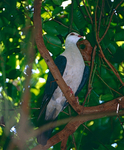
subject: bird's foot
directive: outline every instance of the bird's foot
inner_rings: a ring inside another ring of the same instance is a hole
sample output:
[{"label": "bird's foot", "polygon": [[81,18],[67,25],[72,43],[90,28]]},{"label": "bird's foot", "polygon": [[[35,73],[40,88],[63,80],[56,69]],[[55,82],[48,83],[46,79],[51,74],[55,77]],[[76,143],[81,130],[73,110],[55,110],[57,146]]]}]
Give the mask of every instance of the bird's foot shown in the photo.
[{"label": "bird's foot", "polygon": [[[74,93],[70,87],[68,85],[70,93],[70,98],[73,94],[74,96]],[[78,104],[79,104],[79,100],[78,96],[76,97],[75,97]]]},{"label": "bird's foot", "polygon": [[76,96],[76,100],[79,105],[79,100],[78,96]]},{"label": "bird's foot", "polygon": [[70,93],[70,98],[73,94],[74,96],[74,93],[70,87],[68,85]]}]

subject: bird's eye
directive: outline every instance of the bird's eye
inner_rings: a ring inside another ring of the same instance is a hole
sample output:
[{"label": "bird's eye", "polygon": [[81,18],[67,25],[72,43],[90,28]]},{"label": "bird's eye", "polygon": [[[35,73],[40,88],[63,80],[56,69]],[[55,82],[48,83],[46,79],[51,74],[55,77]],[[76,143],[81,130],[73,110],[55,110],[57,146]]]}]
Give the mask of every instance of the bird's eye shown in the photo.
[{"label": "bird's eye", "polygon": [[76,35],[73,33],[69,34],[72,35]]}]

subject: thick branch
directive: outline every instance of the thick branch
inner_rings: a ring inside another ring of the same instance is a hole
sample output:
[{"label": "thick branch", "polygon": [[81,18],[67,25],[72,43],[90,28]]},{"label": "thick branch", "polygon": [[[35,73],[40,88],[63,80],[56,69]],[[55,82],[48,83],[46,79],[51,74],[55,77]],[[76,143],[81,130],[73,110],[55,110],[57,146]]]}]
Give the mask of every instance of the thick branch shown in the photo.
[{"label": "thick branch", "polygon": [[[42,147],[42,150],[46,150],[47,149],[51,146],[56,144],[61,141],[62,141],[74,132],[75,132],[76,129],[83,123],[87,121],[96,119],[104,117],[114,116],[118,115],[117,111],[124,109],[124,97],[121,97],[117,98],[113,100],[103,104],[97,106],[89,107],[84,107],[83,114],[80,115],[76,117],[72,118],[72,120],[66,125],[64,129],[52,137],[48,140],[47,145],[44,146],[44,147],[40,145],[37,146],[33,149],[31,150],[40,150]],[[124,111],[120,112],[119,111],[119,115],[123,115],[124,113]],[[119,110],[117,110],[118,106],[119,104]]]},{"label": "thick branch", "polygon": [[[68,124],[66,126],[63,130],[58,133],[48,140],[47,145],[46,144],[43,148],[42,146],[42,150],[45,150],[54,145],[60,142],[66,138],[70,135],[74,133],[81,124],[87,121],[89,121],[93,119],[94,117],[94,119],[98,119],[103,117],[107,117],[106,116],[107,113],[103,112],[105,113],[99,113],[101,114],[95,113],[97,114],[83,115],[82,118],[83,116],[83,121],[73,121],[73,120]],[[117,115],[116,112],[110,112],[108,116],[115,116]],[[119,112],[119,115],[124,115],[124,111],[123,110],[120,114]],[[77,117],[77,119],[81,120],[81,115],[78,119]],[[35,150],[37,149],[32,149]],[[40,150],[39,148],[38,150]]]}]

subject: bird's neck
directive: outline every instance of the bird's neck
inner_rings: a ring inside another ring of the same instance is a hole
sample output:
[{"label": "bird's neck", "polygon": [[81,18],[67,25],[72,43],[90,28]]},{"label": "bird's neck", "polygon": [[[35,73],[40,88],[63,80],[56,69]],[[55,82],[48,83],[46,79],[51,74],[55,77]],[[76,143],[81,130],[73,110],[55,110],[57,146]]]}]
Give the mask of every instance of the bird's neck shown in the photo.
[{"label": "bird's neck", "polygon": [[61,54],[66,56],[69,55],[73,55],[75,57],[76,56],[77,58],[77,56],[81,57],[81,55],[80,51],[76,45],[72,43],[67,45],[66,44],[66,48],[65,51]]}]

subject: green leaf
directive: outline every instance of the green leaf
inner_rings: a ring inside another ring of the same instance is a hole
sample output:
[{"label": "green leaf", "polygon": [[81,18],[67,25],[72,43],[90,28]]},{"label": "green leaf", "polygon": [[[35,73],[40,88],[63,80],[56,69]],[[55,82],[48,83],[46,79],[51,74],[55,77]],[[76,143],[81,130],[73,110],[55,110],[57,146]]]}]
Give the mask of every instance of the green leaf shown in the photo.
[{"label": "green leaf", "polygon": [[62,44],[59,38],[56,36],[50,34],[46,34],[45,36],[44,34],[44,41],[47,48],[52,54],[57,55],[61,52],[62,46]]},{"label": "green leaf", "polygon": [[6,74],[6,77],[10,79],[15,79],[20,76],[21,73],[20,70],[16,69],[14,69],[10,71],[9,74]]},{"label": "green leaf", "polygon": [[74,11],[74,22],[79,29],[80,29],[84,28],[86,24],[86,20],[85,20],[83,15],[82,14],[79,10],[80,9],[78,9]]},{"label": "green leaf", "polygon": [[52,15],[54,16],[58,14],[59,12],[60,14],[63,9],[62,7],[56,7],[53,12]]},{"label": "green leaf", "polygon": [[124,49],[123,49],[120,47],[119,47],[116,52],[113,56],[113,61],[117,63],[119,63],[123,61],[124,61]]},{"label": "green leaf", "polygon": [[50,11],[49,13],[45,11],[43,11],[43,14],[42,12],[41,17],[45,20],[46,20],[50,19],[52,15]]},{"label": "green leaf", "polygon": [[86,35],[86,39],[90,42],[91,46],[94,47],[96,42],[94,34],[94,32],[90,32],[90,33]]},{"label": "green leaf", "polygon": [[5,34],[7,34],[14,35],[17,31],[17,29],[13,27],[8,27],[3,29]]},{"label": "green leaf", "polygon": [[59,24],[53,21],[49,21],[43,24],[43,26],[44,30],[49,34],[53,35],[58,34],[57,27],[58,25]]},{"label": "green leaf", "polygon": [[63,1],[64,0],[51,0],[57,5],[61,5]]},{"label": "green leaf", "polygon": [[48,43],[57,47],[61,47],[62,45],[62,44],[59,38],[56,36],[50,34],[46,34],[45,36],[44,34],[44,39],[46,39],[47,43]]},{"label": "green leaf", "polygon": [[39,63],[41,67],[43,73],[45,73],[45,72],[47,69],[48,68],[46,63],[44,59],[43,59],[39,61]]},{"label": "green leaf", "polygon": [[107,101],[111,100],[115,97],[111,94],[104,94],[106,95],[101,95],[99,98],[100,100]]},{"label": "green leaf", "polygon": [[122,44],[121,48],[124,49],[124,44]]},{"label": "green leaf", "polygon": [[12,67],[9,68],[14,69],[15,69],[16,65],[16,55],[10,55],[9,59],[7,63],[7,64]]},{"label": "green leaf", "polygon": [[68,33],[68,28],[65,27],[61,25],[60,24],[57,28],[58,33],[62,35],[60,36],[64,36],[65,37]]},{"label": "green leaf", "polygon": [[112,53],[113,55],[115,53],[118,47],[116,43],[114,42],[110,42],[112,43],[109,43],[108,47]]},{"label": "green leaf", "polygon": [[61,48],[58,47],[50,44],[49,45],[48,43],[47,48],[52,54],[56,56],[60,54],[61,52]]},{"label": "green leaf", "polygon": [[[106,49],[111,41],[110,38],[109,34],[107,33],[101,42],[104,50],[105,49]],[[100,32],[100,37],[102,37],[106,29],[104,28],[106,27],[101,27]]]},{"label": "green leaf", "polygon": [[124,30],[123,30],[120,32],[115,34],[115,41],[124,41]]},{"label": "green leaf", "polygon": [[0,28],[3,27],[3,21],[1,17],[0,20]]},{"label": "green leaf", "polygon": [[[115,150],[115,148],[109,145],[104,145],[100,144],[99,148],[96,150],[105,150],[106,148],[110,150]],[[94,148],[94,150],[95,150],[95,149]]]},{"label": "green leaf", "polygon": [[40,90],[35,88],[31,88],[30,91],[30,92],[35,94],[37,96],[39,94]]}]

